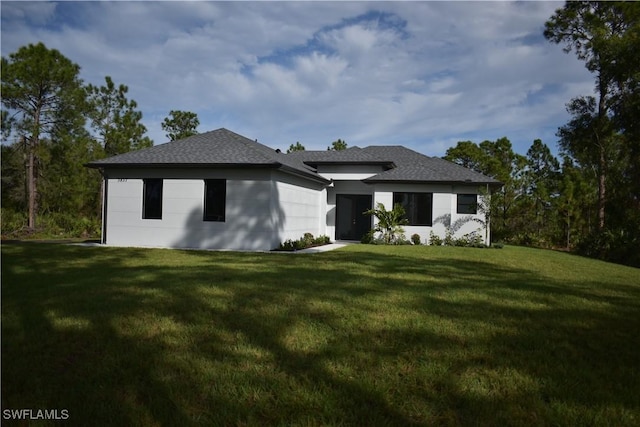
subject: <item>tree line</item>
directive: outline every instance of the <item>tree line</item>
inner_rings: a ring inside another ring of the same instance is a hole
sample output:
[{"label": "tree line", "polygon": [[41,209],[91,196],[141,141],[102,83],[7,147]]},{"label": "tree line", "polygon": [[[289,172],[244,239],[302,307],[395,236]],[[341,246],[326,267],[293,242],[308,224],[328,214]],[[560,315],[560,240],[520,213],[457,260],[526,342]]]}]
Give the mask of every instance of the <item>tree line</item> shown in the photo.
[{"label": "tree line", "polygon": [[[566,53],[573,52],[594,76],[594,92],[566,101],[570,120],[557,131],[559,159],[541,140],[535,140],[525,155],[516,153],[507,137],[492,141],[462,141],[447,151],[445,158],[500,180],[505,185],[493,195],[489,212],[494,240],[527,245],[565,248],[605,259],[640,266],[640,74],[640,2],[568,2],[545,22],[544,36],[552,43],[561,44]],[[31,235],[96,235],[100,233],[101,177],[97,171],[83,167],[89,161],[152,146],[136,102],[128,98],[128,88],[106,76],[102,86],[87,85],[79,78],[80,68],[56,50],[39,43],[23,47],[2,60],[2,233],[4,237]],[[198,119],[195,113],[173,110],[161,125],[170,141],[197,134]],[[346,150],[347,143],[338,138],[327,150]],[[305,149],[299,141],[290,146],[288,152]]]},{"label": "tree line", "polygon": [[590,256],[640,266],[640,54],[640,3],[632,2],[568,2],[554,13],[545,24],[544,37],[552,43],[561,44],[566,53],[574,52],[594,77],[594,92],[569,100],[567,104],[571,119],[557,131],[560,160],[551,155],[549,148],[539,140],[535,140],[525,156],[514,153],[507,138],[476,144],[465,140],[447,151],[445,158],[496,178],[505,183],[504,187],[492,197],[491,212],[493,237],[521,244],[562,247],[575,250]]},{"label": "tree line", "polygon": [[[80,67],[54,49],[49,49],[42,43],[26,45],[2,60],[2,230],[3,236],[13,233],[21,236],[33,234],[57,235],[62,234],[96,235],[100,231],[101,179],[99,172],[82,167],[86,162],[152,146],[154,142],[146,135],[147,129],[141,122],[142,114],[137,108],[137,103],[127,98],[128,86],[114,82],[110,76],[106,76],[104,86],[85,84],[79,77]],[[173,110],[161,125],[170,141],[195,134],[199,122],[195,113]]]}]

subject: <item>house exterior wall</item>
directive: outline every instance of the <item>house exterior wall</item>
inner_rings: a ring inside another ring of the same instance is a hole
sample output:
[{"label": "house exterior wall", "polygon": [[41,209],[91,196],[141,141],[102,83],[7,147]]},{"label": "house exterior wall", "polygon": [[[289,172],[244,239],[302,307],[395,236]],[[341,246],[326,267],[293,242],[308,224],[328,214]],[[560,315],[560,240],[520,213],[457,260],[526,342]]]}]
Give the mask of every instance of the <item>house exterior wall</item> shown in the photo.
[{"label": "house exterior wall", "polygon": [[[433,194],[432,207],[432,226],[403,226],[407,239],[414,234],[420,235],[422,243],[428,243],[431,232],[444,239],[448,224],[453,224],[460,219],[464,224],[455,232],[454,237],[459,237],[472,232],[479,232],[485,238],[485,229],[477,220],[483,221],[485,216],[480,212],[474,215],[457,213],[457,194],[479,194],[478,186],[439,185],[429,184],[375,184],[374,206],[381,202],[389,211],[393,206],[393,192],[424,192]],[[485,243],[489,243],[486,238]]]},{"label": "house exterior wall", "polygon": [[[373,204],[382,203],[388,209],[392,208],[394,192],[427,192],[433,194],[432,226],[404,226],[406,238],[415,233],[419,234],[423,243],[427,243],[431,231],[444,239],[447,225],[461,218],[484,219],[482,212],[475,215],[456,214],[457,194],[478,194],[477,186],[418,184],[364,184],[359,175],[368,173],[362,167],[349,177],[343,169],[347,166],[341,166],[331,171],[349,179],[336,180],[328,187],[300,177],[269,169],[114,169],[107,172],[106,194],[105,243],[114,246],[125,246],[249,250],[271,250],[287,239],[298,239],[308,232],[316,236],[325,234],[335,239],[336,194],[371,195]],[[204,179],[226,179],[226,214],[224,222],[204,221]],[[143,182],[144,178],[163,178],[163,205],[162,220],[142,219]],[[484,229],[480,223],[467,220],[455,234],[455,238],[478,230],[484,238]]]},{"label": "house exterior wall", "polygon": [[[133,246],[212,249],[257,250],[271,250],[287,237],[300,238],[305,231],[319,233],[320,213],[319,189],[306,188],[302,179],[279,174],[267,169],[232,170],[228,169],[195,169],[181,170],[163,169],[118,170],[108,172],[106,243],[115,246]],[[204,197],[204,179],[227,179],[225,222],[203,221]],[[163,178],[163,205],[162,220],[142,219],[143,178]]]},{"label": "house exterior wall", "polygon": [[311,233],[316,237],[326,233],[326,227],[324,220],[326,209],[326,193],[324,185],[277,171],[272,171],[272,220],[277,237],[274,248],[287,239],[297,240],[307,233]]}]

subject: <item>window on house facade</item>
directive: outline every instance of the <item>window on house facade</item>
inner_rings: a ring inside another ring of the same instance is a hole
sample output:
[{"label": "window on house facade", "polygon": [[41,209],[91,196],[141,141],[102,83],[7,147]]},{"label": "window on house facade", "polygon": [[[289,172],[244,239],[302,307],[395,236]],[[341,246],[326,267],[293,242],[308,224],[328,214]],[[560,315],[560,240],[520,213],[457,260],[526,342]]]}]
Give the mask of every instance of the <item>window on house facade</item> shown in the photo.
[{"label": "window on house facade", "polygon": [[163,179],[143,179],[143,219],[162,219],[162,210],[163,188]]},{"label": "window on house facade", "polygon": [[204,213],[203,221],[212,221],[225,222],[226,197],[226,180],[222,179],[206,179],[205,184]]},{"label": "window on house facade", "polygon": [[473,194],[457,194],[457,214],[477,214],[477,195]]},{"label": "window on house facade", "polygon": [[408,225],[421,226],[432,226],[432,209],[433,193],[416,193],[394,192],[393,195],[393,202],[394,206],[398,204],[402,205],[405,210],[405,217],[410,221]]}]

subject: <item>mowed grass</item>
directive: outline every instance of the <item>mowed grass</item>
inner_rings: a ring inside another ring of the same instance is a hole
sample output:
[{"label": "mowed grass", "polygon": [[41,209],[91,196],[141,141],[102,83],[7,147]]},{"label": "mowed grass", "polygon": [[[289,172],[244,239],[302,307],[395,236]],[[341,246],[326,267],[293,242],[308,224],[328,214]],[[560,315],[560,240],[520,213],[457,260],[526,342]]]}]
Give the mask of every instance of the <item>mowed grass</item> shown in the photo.
[{"label": "mowed grass", "polygon": [[448,247],[389,247],[357,245],[322,254],[245,253],[130,249],[42,244],[2,245],[2,409],[68,409],[70,425],[506,425],[640,425],[640,270],[555,252],[513,247],[495,250]]}]

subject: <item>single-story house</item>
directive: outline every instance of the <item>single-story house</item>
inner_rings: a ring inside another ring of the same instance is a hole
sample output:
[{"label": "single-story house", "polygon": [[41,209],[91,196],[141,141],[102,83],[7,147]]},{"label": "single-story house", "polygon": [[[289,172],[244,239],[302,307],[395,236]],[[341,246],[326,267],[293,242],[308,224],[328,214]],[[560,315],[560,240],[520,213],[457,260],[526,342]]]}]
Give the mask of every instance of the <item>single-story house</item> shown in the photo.
[{"label": "single-story house", "polygon": [[[373,227],[375,218],[362,213],[381,202],[388,210],[400,202],[405,208],[409,224],[404,227],[407,238],[417,232],[426,243],[431,231],[444,238],[445,226],[463,217],[485,219],[477,206],[482,189],[498,189],[501,184],[496,180],[440,158],[426,156],[402,146],[384,146],[354,147],[339,151],[299,151],[286,154],[228,130],[223,128],[179,140],[91,162],[86,166],[99,169],[104,178],[102,243],[116,246],[251,250],[271,250],[287,239],[298,239],[306,233],[329,236],[333,240],[358,240]],[[457,233],[466,233],[478,229],[478,222],[469,221]]]}]

